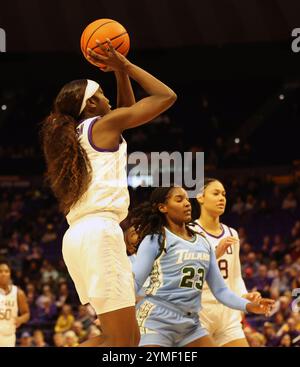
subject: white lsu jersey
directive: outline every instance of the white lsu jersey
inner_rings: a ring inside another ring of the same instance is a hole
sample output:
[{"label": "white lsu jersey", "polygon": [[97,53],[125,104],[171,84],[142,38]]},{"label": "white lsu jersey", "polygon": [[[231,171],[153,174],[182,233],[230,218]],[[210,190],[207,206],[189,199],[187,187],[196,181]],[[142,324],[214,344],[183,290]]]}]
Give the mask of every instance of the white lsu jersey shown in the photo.
[{"label": "white lsu jersey", "polygon": [[12,285],[9,293],[4,295],[4,291],[0,288],[0,340],[1,336],[6,337],[14,335],[16,331],[15,320],[18,315],[18,306],[17,295],[18,289],[16,285]]},{"label": "white lsu jersey", "polygon": [[[217,259],[217,262],[222,275],[226,284],[229,288],[231,290],[240,296],[244,295],[248,293],[241,275],[241,267],[239,254],[240,248],[239,240],[237,243],[229,247],[224,255]],[[237,231],[221,223],[222,232],[219,236],[215,236],[208,233],[204,229],[200,224],[198,220],[194,221],[197,223],[200,229],[204,232],[207,239],[214,250],[215,250],[221,240],[226,237],[230,236],[239,239]],[[204,311],[205,309],[205,303],[212,303],[218,302],[213,295],[208,286],[206,282],[204,283],[202,294],[202,303]]]},{"label": "white lsu jersey", "polygon": [[88,188],[79,201],[72,206],[67,216],[67,220],[69,225],[78,219],[86,215],[102,213],[114,214],[119,222],[126,218],[128,212],[129,202],[129,196],[127,184],[127,145],[125,140],[121,136],[122,142],[113,150],[101,149],[95,146],[92,141],[92,127],[99,117],[94,117],[85,120],[77,126],[77,132],[80,144],[87,154],[92,168],[92,179]]}]

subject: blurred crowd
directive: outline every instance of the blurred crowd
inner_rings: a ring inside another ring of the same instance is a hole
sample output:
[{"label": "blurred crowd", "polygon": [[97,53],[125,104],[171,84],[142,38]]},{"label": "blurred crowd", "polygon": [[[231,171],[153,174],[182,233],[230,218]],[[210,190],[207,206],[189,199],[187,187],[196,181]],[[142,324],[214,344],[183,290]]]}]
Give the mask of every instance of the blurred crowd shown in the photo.
[{"label": "blurred crowd", "polygon": [[[61,239],[67,227],[65,219],[59,212],[57,205],[48,189],[41,186],[37,188],[0,188],[0,255],[12,263],[14,283],[23,289],[27,296],[31,313],[30,321],[17,330],[17,345],[22,346],[75,346],[93,336],[100,335],[101,328],[91,307],[81,305],[73,285],[61,256]],[[300,193],[296,186],[281,186],[251,178],[246,180],[229,179],[225,180],[228,202],[226,213],[222,219],[227,224],[237,229],[240,235],[242,272],[248,291],[257,290],[265,297],[276,298],[276,307],[270,317],[247,315],[244,320],[244,330],[251,346],[300,346],[300,312],[297,305],[297,295],[300,295]],[[149,197],[150,188],[130,189],[132,207]]]},{"label": "blurred crowd", "polygon": [[11,159],[11,160],[27,158],[34,158],[36,154],[36,150],[34,146],[32,145],[19,144],[13,145],[8,145],[6,146],[1,144],[0,147],[0,159]]},{"label": "blurred crowd", "polygon": [[[206,165],[217,168],[252,166],[254,161],[257,165],[257,160],[250,144],[246,141],[236,143],[233,141],[228,145],[226,140],[221,136],[211,139],[206,139],[199,145],[199,138],[196,143],[192,143],[193,139],[192,131],[189,130],[185,131],[183,125],[171,119],[169,115],[163,114],[155,119],[149,124],[145,126],[124,132],[124,136],[128,144],[128,153],[142,151],[146,153],[153,152],[169,151],[190,152],[204,152]],[[0,162],[6,172],[27,172],[27,174],[35,174],[43,172],[43,160],[38,143],[31,139],[30,144],[18,143],[5,145],[5,142],[0,145]],[[31,165],[31,160],[35,160],[35,166]],[[23,168],[26,164],[26,170]]]},{"label": "blurred crowd", "polygon": [[290,232],[286,236],[278,234],[274,236],[267,235],[263,237],[260,248],[256,248],[247,240],[247,233],[242,226],[239,229],[239,234],[241,241],[240,257],[242,266],[242,273],[245,284],[248,291],[259,291],[263,297],[272,298],[276,300],[275,307],[270,317],[266,318],[261,316],[247,315],[244,329],[248,340],[251,346],[283,346],[287,347],[294,346],[300,346],[300,253],[300,219],[293,224]]}]

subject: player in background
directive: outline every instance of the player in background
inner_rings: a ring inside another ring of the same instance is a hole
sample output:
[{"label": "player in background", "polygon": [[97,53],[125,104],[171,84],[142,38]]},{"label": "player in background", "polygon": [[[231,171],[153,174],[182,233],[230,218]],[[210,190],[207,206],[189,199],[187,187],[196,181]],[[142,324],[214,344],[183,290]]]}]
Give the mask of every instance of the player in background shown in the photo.
[{"label": "player in background", "polygon": [[189,347],[215,346],[206,329],[201,325],[198,314],[201,307],[201,297],[202,287],[205,279],[216,298],[227,306],[243,311],[266,314],[271,310],[274,300],[262,299],[255,303],[240,297],[231,291],[226,285],[216,262],[215,254],[205,237],[192,231],[187,225],[191,220],[191,205],[186,192],[182,187],[165,187],[154,189],[149,202],[145,202],[131,211],[133,225],[142,241],[139,246],[136,259],[133,264],[133,270],[135,278],[136,292],[140,290],[146,279],[150,274],[150,283],[145,292],[145,296],[137,306],[137,317],[141,335],[140,346]]},{"label": "player in background", "polygon": [[[261,296],[259,292],[254,292],[248,293],[241,275],[241,267],[239,255],[240,246],[237,231],[220,222],[220,216],[224,213],[226,205],[226,192],[224,186],[219,180],[212,178],[206,178],[204,182],[203,190],[197,196],[197,200],[200,205],[201,215],[195,222],[197,226],[192,228],[204,232],[215,253],[218,265],[224,280],[229,289],[238,295],[253,302],[258,302]],[[242,313],[227,307],[219,302],[212,293],[207,283],[203,285],[202,298],[202,309],[200,313],[201,324],[207,329],[217,345],[227,347],[245,347],[249,346],[242,328]]]},{"label": "player in background", "polygon": [[30,316],[29,306],[24,292],[16,286],[12,284],[11,273],[11,269],[8,262],[4,260],[0,260],[0,347],[14,347],[16,343],[16,329],[29,320]]},{"label": "player in background", "polygon": [[[117,108],[112,110],[108,100],[98,83],[85,79],[70,82],[62,88],[55,100],[53,110],[44,122],[41,131],[43,149],[47,165],[47,176],[49,183],[70,226],[63,238],[63,257],[74,283],[82,304],[90,303],[98,315],[103,333],[100,337],[85,342],[85,346],[137,346],[139,339],[139,332],[136,320],[134,285],[130,261],[127,257],[123,234],[119,224],[127,215],[129,200],[127,184],[127,154],[126,143],[122,135],[123,131],[147,123],[169,108],[176,100],[176,94],[167,86],[150,74],[132,63],[114,49],[108,39],[109,50],[98,44],[104,53],[104,57],[89,49],[89,58],[95,63],[107,66],[102,71],[114,71],[117,82]],[[149,96],[136,103],[129,78],[136,81]]]}]

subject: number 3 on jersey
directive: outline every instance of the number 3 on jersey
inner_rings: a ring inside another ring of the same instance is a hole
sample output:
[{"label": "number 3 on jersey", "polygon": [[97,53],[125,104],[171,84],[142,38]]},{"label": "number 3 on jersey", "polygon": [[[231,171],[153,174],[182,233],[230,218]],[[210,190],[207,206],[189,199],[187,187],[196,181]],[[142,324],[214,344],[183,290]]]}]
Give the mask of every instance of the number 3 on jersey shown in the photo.
[{"label": "number 3 on jersey", "polygon": [[[195,267],[184,267],[182,270],[182,274],[184,274],[181,280],[180,285],[181,288],[193,288],[193,287],[199,290],[202,290],[204,277],[204,269],[202,268],[198,268],[197,271]],[[195,276],[196,272],[198,275],[196,279],[195,280]]]}]

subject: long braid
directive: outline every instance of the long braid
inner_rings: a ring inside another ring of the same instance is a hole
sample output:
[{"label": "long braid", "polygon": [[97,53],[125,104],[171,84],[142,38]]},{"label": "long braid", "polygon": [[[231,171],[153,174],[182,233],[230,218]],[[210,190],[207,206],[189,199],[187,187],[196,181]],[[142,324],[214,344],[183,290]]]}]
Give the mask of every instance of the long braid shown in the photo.
[{"label": "long braid", "polygon": [[60,209],[66,215],[70,209],[83,195],[86,192],[91,181],[91,164],[85,151],[80,145],[76,131],[76,127],[80,118],[79,113],[80,107],[87,81],[85,80],[76,80],[65,85],[56,98],[54,105],[53,111],[43,122],[40,132],[41,141],[47,166],[46,179],[59,202]]},{"label": "long braid", "polygon": [[163,249],[166,236],[164,228],[166,226],[166,222],[165,215],[159,211],[158,206],[160,203],[164,203],[167,199],[170,193],[174,189],[174,186],[169,187],[164,187],[155,189],[152,193],[149,201],[143,203],[139,206],[133,209],[130,214],[130,222],[134,227],[139,237],[140,243],[147,235],[151,235],[151,240],[154,234],[158,234],[158,239],[160,247],[160,253]]}]

